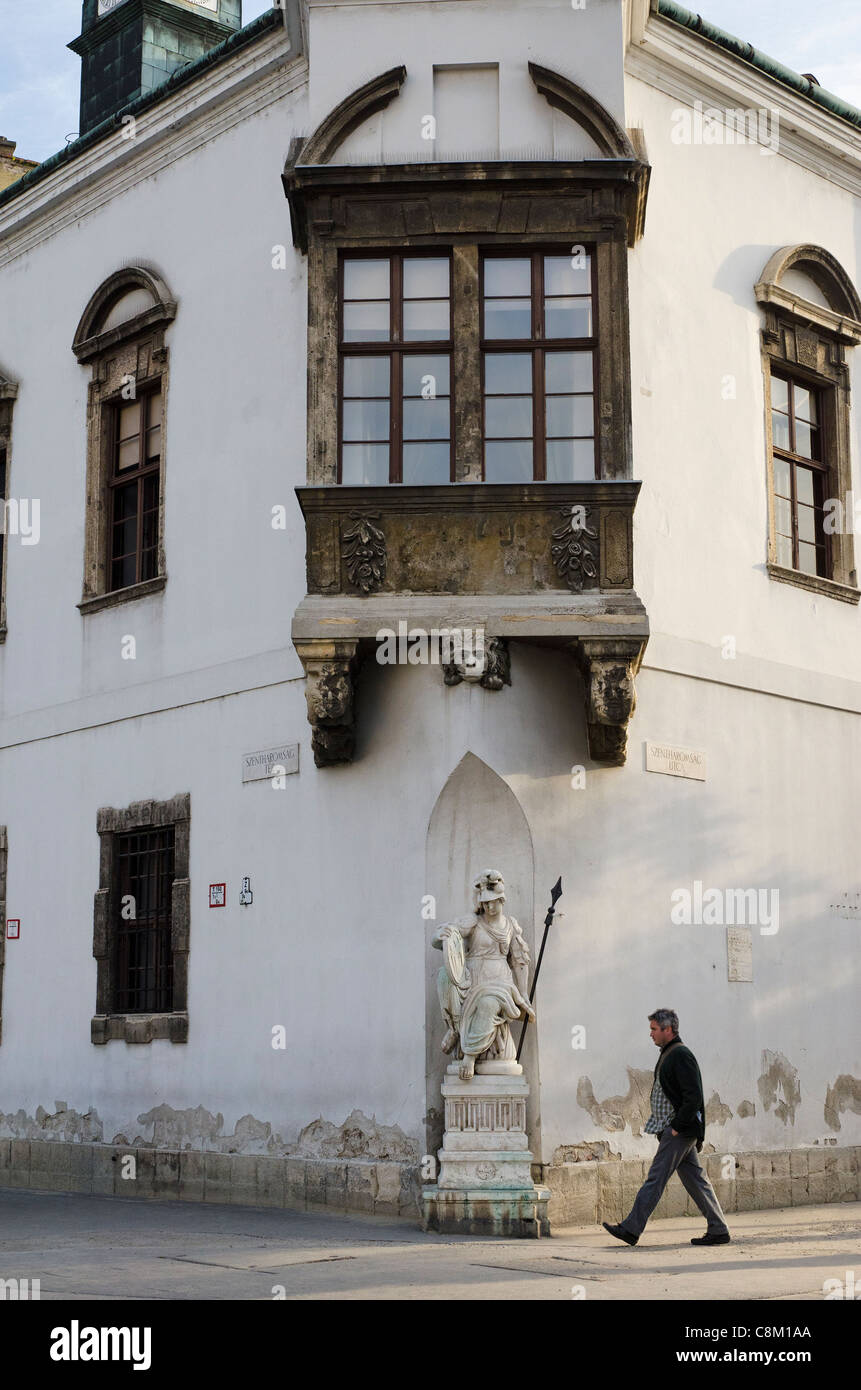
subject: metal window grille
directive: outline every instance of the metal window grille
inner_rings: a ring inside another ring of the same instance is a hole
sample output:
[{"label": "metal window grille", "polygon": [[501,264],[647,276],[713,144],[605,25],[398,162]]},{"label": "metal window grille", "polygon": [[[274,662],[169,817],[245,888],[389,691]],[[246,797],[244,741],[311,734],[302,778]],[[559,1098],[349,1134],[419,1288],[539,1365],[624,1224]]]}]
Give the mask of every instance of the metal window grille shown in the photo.
[{"label": "metal window grille", "polygon": [[120,1013],[170,1012],[173,1007],[173,975],[171,945],[171,899],[174,874],[174,826],[155,829],[144,829],[118,835],[115,850],[115,887],[114,908],[116,951],[115,976],[115,1010]]}]

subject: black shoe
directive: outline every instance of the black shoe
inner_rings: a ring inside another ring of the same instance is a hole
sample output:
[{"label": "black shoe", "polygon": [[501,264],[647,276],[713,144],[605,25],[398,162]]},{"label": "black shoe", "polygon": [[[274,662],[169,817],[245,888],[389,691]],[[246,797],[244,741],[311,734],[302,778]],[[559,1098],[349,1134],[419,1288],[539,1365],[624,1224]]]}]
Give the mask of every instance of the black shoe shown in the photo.
[{"label": "black shoe", "polygon": [[627,1231],[620,1225],[612,1225],[606,1222],[602,1222],[603,1227],[612,1235],[634,1247],[638,1242],[639,1237]]},{"label": "black shoe", "polygon": [[701,1237],[691,1239],[691,1245],[701,1246],[720,1245],[730,1243],[731,1238],[728,1232],[720,1234],[708,1232]]}]

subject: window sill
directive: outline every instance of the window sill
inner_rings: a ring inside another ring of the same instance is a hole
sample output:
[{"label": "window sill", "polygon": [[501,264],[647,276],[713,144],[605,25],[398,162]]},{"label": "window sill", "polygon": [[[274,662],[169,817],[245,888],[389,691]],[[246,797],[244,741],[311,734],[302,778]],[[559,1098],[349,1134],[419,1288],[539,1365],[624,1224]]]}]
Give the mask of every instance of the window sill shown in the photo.
[{"label": "window sill", "polygon": [[77,606],[82,615],[121,605],[154,594],[162,592],[166,585],[167,575],[160,575],[152,579],[121,589],[82,599]]},{"label": "window sill", "polygon": [[116,1039],[129,1043],[146,1044],[156,1040],[167,1040],[174,1043],[187,1043],[189,1018],[187,1011],[170,1013],[97,1015],[91,1019],[91,1042],[95,1045],[103,1045]]},{"label": "window sill", "polygon": [[767,561],[767,570],[770,577],[775,580],[793,585],[811,592],[852,604],[858,604],[861,599],[861,589],[833,580],[809,574],[779,565],[771,561]]}]

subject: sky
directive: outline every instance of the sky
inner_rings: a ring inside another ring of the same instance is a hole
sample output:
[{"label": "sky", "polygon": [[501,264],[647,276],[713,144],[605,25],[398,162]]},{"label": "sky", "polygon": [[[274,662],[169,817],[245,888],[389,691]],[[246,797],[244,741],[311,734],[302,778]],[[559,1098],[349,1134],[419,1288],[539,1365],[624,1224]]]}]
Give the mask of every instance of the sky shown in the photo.
[{"label": "sky", "polygon": [[[0,0],[0,134],[17,142],[17,155],[41,161],[60,148],[77,132],[80,60],[64,46],[80,32],[81,0]],[[821,0],[817,6],[806,0],[688,0],[688,8],[799,72],[812,72],[823,86],[861,109],[861,0]],[[243,23],[248,23],[270,7],[270,0],[243,0]]]}]

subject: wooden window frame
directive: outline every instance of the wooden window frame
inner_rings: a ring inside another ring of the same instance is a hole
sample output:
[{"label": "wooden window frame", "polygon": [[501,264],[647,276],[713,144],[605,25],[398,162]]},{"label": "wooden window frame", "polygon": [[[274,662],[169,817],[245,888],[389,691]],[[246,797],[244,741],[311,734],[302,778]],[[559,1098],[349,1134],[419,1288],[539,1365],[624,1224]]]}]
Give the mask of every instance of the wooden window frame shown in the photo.
[{"label": "wooden window frame", "polygon": [[[389,484],[400,484],[403,479],[403,357],[429,355],[448,357],[450,365],[449,414],[449,481],[454,481],[456,448],[455,431],[455,377],[454,270],[451,246],[429,246],[417,248],[343,249],[338,258],[338,304],[337,313],[338,335],[338,432],[337,483],[342,486],[343,468],[344,359],[353,356],[386,356],[390,358],[389,395],[390,412],[388,441],[361,441],[368,443],[389,443]],[[389,342],[347,343],[344,338],[344,267],[348,260],[390,260]],[[403,336],[403,262],[407,259],[445,259],[449,265],[449,337],[445,340],[405,340]]]},{"label": "wooden window frame", "polygon": [[[97,830],[100,841],[99,886],[94,899],[93,954],[97,962],[97,989],[96,1012],[91,1021],[91,1042],[99,1046],[116,1039],[132,1043],[149,1043],[159,1038],[182,1044],[188,1040],[188,961],[190,934],[190,892],[189,869],[190,831],[190,794],[179,794],[164,802],[137,802],[124,809],[100,808],[97,817]],[[171,924],[170,947],[173,994],[171,1010],[131,1011],[117,1008],[118,882],[117,849],[120,835],[172,826],[174,833],[174,866],[171,890]]]},{"label": "wooden window frame", "polygon": [[[584,252],[589,256],[592,333],[588,339],[547,338],[544,334],[545,291],[543,270],[545,257],[571,257],[572,246],[551,245],[481,248],[479,259],[479,340],[481,383],[482,477],[486,478],[485,451],[487,445],[485,371],[486,358],[491,354],[528,353],[532,356],[533,450],[533,477],[530,481],[546,481],[546,378],[545,361],[547,352],[588,351],[592,353],[593,373],[593,431],[592,436],[595,478],[600,477],[600,341],[598,280],[596,246],[581,243]],[[531,259],[531,337],[527,339],[489,339],[485,337],[485,267],[488,261],[500,259]]]},{"label": "wooden window frame", "polygon": [[[130,400],[120,395],[106,402],[106,428],[110,463],[105,482],[108,505],[106,573],[107,594],[120,593],[132,585],[113,586],[115,504],[117,491],[133,483],[137,483],[137,521],[134,587],[158,577],[158,575],[142,575],[143,561],[143,531],[145,479],[156,476],[157,510],[159,516],[162,508],[161,487],[161,467],[163,450],[164,406],[161,377],[156,377],[137,385],[134,399]],[[140,442],[138,464],[133,468],[121,473],[118,468],[118,422],[123,408],[136,402],[141,404],[141,426],[138,437]],[[162,397],[162,417],[160,425],[159,455],[155,462],[149,463],[146,457],[146,441],[148,430],[149,402],[157,395]],[[158,565],[158,535],[155,550],[156,572]]]},{"label": "wooden window frame", "polygon": [[[0,453],[3,457],[2,472],[0,479],[0,506],[8,500],[12,457],[12,422],[13,410],[18,390],[17,384],[9,381],[0,373]],[[0,535],[0,643],[5,641],[7,633],[6,600],[6,575],[8,560],[9,545],[4,525],[3,531]]]},{"label": "wooden window frame", "polygon": [[[800,466],[811,472],[818,481],[821,501],[816,499],[817,485],[814,482],[814,506],[816,530],[817,567],[820,551],[824,556],[824,573],[820,573],[818,567],[816,577],[831,580],[833,576],[831,536],[822,529],[822,515],[825,499],[832,491],[830,486],[835,471],[829,459],[829,438],[828,419],[833,410],[830,388],[825,388],[796,373],[774,369],[770,379],[783,381],[787,387],[790,448],[776,446],[772,435],[772,459],[782,459],[789,465],[792,542],[792,568],[802,574],[810,574],[799,567],[799,505],[797,497],[797,470]],[[795,398],[796,387],[808,391],[816,403],[818,447],[819,457],[807,457],[797,452]],[[775,504],[778,496],[772,466],[772,491]],[[774,412],[774,393],[772,389],[770,399],[770,410]],[[775,544],[777,544],[777,532],[775,527]]]}]

